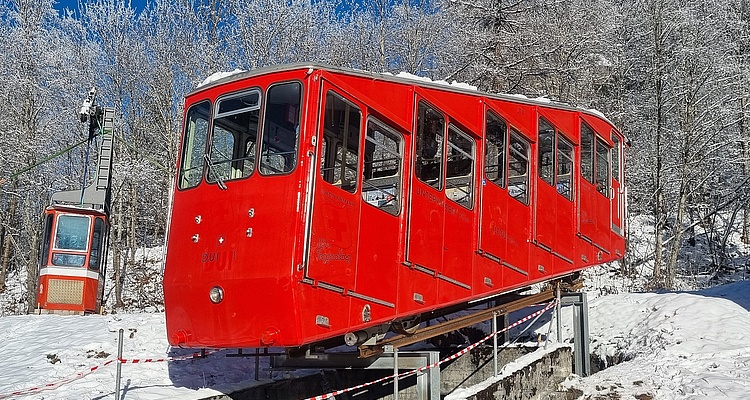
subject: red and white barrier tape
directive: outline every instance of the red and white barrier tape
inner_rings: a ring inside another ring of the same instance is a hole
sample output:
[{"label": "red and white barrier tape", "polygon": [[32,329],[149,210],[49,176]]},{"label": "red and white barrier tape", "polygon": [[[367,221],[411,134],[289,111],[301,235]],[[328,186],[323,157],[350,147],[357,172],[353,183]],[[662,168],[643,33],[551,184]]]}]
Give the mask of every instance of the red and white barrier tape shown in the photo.
[{"label": "red and white barrier tape", "polygon": [[[101,364],[90,368],[88,370],[76,373],[75,375],[67,378],[35,387],[19,390],[5,394],[0,394],[0,400],[23,395],[28,395],[48,390],[53,390],[68,383],[78,380],[115,362],[119,362],[123,364],[133,364],[154,363],[185,360],[204,357],[209,354],[215,353],[220,350],[211,350],[213,351],[198,352],[183,356],[162,358],[132,359],[117,358],[108,360]],[[502,333],[544,313],[550,309],[556,304],[556,300],[553,300],[543,309],[537,311],[523,318],[504,328],[491,333],[475,343],[448,357],[430,365],[398,374],[388,376],[369,382],[348,388],[313,397],[307,398],[304,400],[320,400],[329,399],[341,394],[356,390],[382,382],[391,379],[404,377],[433,368],[437,367],[445,362],[453,360],[465,354],[491,338],[495,335]]]},{"label": "red and white barrier tape", "polygon": [[53,390],[59,387],[82,378],[113,363],[118,362],[125,364],[137,364],[189,360],[187,359],[201,358],[209,354],[217,352],[219,350],[211,350],[213,351],[198,352],[183,356],[169,357],[165,358],[131,359],[117,358],[108,360],[101,364],[92,367],[88,370],[76,373],[75,375],[67,378],[45,384],[40,386],[28,388],[4,394],[0,394],[0,400],[23,395],[28,395],[48,390]]},{"label": "red and white barrier tape", "polygon": [[322,395],[307,398],[303,400],[319,400],[330,399],[338,395],[352,391],[361,389],[390,379],[401,378],[436,367],[444,363],[455,359],[467,353],[494,336],[524,323],[544,313],[549,310],[557,304],[557,300],[554,300],[547,304],[545,308],[537,311],[515,322],[504,328],[491,333],[475,343],[448,357],[437,362],[417,369],[406,371],[405,372],[384,377],[376,380],[344,389],[339,390]]}]

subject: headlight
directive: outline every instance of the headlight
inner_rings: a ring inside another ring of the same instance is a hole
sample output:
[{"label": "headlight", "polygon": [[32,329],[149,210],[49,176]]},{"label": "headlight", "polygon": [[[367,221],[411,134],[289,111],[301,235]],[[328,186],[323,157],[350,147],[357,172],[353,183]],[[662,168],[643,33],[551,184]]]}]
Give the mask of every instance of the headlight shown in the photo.
[{"label": "headlight", "polygon": [[224,292],[222,288],[218,286],[215,286],[210,290],[209,295],[210,299],[214,304],[218,304],[219,303],[223,300],[224,296]]}]

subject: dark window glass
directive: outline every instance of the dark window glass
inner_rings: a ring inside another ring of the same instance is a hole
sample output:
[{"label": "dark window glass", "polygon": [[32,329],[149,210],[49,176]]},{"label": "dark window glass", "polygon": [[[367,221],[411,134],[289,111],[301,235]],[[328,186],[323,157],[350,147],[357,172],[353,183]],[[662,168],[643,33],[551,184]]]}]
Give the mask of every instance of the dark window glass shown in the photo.
[{"label": "dark window glass", "polygon": [[573,200],[573,176],[572,172],[574,159],[574,148],[571,142],[561,135],[559,134],[557,142],[557,177],[556,188],[559,193],[570,200]]},{"label": "dark window glass", "polygon": [[[90,218],[87,216],[73,215],[59,215],[57,221],[55,235],[54,250],[82,252],[86,251],[88,247],[89,238]],[[83,267],[85,262],[85,254],[76,254],[60,253],[53,250],[52,260],[52,264],[60,266]]]},{"label": "dark window glass", "polygon": [[593,130],[587,124],[583,123],[581,125],[581,165],[580,167],[582,176],[589,182],[593,184],[594,182],[594,139],[595,135]]},{"label": "dark window glass", "polygon": [[288,173],[296,167],[300,122],[302,85],[296,81],[273,86],[268,89],[265,107],[260,166],[260,172],[267,175]]},{"label": "dark window glass", "polygon": [[529,158],[529,151],[530,147],[528,141],[525,140],[520,133],[512,129],[510,137],[508,177],[508,192],[514,198],[528,205]]},{"label": "dark window glass", "polygon": [[182,152],[178,183],[180,190],[197,186],[201,181],[203,174],[203,164],[207,137],[208,133],[210,109],[210,103],[206,101],[192,106],[188,110],[184,128],[185,130],[182,143]]},{"label": "dark window glass", "polygon": [[427,106],[424,102],[420,102],[418,106],[418,118],[416,139],[417,141],[416,146],[415,173],[418,179],[438,190],[442,190],[442,166],[444,133],[445,123],[443,116],[437,111]]},{"label": "dark window glass", "polygon": [[359,108],[352,104],[330,90],[326,96],[326,101],[324,122],[322,163],[321,172],[322,176],[325,181],[352,193],[356,192],[358,172],[358,161],[361,115]]},{"label": "dark window glass", "polygon": [[46,266],[48,262],[49,253],[51,242],[51,237],[53,221],[53,214],[48,214],[45,219],[44,228],[44,235],[42,243],[42,248],[40,262],[40,266]]},{"label": "dark window glass", "polygon": [[473,208],[473,194],[475,147],[475,141],[469,136],[453,125],[449,125],[448,136],[448,147],[446,161],[446,197],[469,209]]},{"label": "dark window glass", "polygon": [[374,118],[369,118],[367,125],[367,133],[365,143],[362,196],[364,201],[389,213],[396,215],[401,211],[401,185],[402,175],[401,170],[403,154],[402,147],[403,140],[400,134],[394,129]]},{"label": "dark window glass", "polygon": [[104,222],[100,217],[95,219],[93,234],[92,236],[91,249],[89,261],[89,268],[93,270],[98,270],[100,266],[101,251],[103,247],[103,239],[105,234],[104,229]]},{"label": "dark window glass", "polygon": [[598,191],[605,196],[609,197],[610,178],[609,171],[609,148],[604,141],[597,137],[596,140],[596,186]]},{"label": "dark window glass", "polygon": [[55,249],[82,251],[86,251],[88,246],[90,219],[88,216],[73,215],[61,215],[58,217],[55,241]]},{"label": "dark window glass", "polygon": [[220,98],[217,102],[217,111],[213,121],[213,127],[209,157],[211,162],[207,177],[208,182],[224,181],[243,178],[249,176],[254,170],[259,119],[261,91],[256,89],[249,92],[231,95],[225,98]]},{"label": "dark window glass", "polygon": [[554,169],[555,128],[547,121],[543,118],[539,118],[538,135],[538,168],[540,178],[549,184],[554,186]]},{"label": "dark window glass", "polygon": [[488,180],[502,187],[505,187],[506,161],[506,148],[508,129],[507,123],[502,119],[491,112],[487,112],[486,119],[485,162],[485,175]]},{"label": "dark window glass", "polygon": [[620,167],[620,151],[621,147],[619,139],[614,135],[612,135],[612,139],[614,146],[612,149],[612,177],[614,180],[619,182],[621,174]]}]

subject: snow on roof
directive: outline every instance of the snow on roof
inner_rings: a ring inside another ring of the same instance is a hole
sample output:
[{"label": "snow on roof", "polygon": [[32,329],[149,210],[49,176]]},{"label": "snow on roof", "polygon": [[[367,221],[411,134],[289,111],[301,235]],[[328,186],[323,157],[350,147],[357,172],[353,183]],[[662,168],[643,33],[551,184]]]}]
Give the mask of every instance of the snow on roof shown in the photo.
[{"label": "snow on roof", "polygon": [[242,73],[247,71],[237,68],[235,70],[231,71],[216,72],[203,80],[196,88],[199,88],[210,84],[221,79],[234,75]]},{"label": "snow on roof", "polygon": [[461,89],[474,91],[478,91],[478,87],[466,83],[458,82],[454,80],[452,82],[448,82],[444,80],[433,80],[429,78],[425,77],[418,76],[407,72],[400,72],[395,76],[400,78],[418,81],[422,82],[435,84],[448,86]]}]

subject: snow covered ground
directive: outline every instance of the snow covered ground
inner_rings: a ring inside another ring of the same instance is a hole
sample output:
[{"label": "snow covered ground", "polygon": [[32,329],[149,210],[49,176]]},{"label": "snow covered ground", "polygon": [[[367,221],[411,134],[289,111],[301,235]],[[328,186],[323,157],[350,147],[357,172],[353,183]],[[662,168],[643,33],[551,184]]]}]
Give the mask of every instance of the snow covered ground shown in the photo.
[{"label": "snow covered ground", "polygon": [[[600,296],[590,301],[591,352],[602,358],[621,362],[586,378],[573,377],[564,384],[582,391],[585,399],[746,399],[750,398],[750,342],[746,339],[750,328],[750,281],[743,281],[695,292],[633,293]],[[169,348],[165,338],[164,315],[143,313],[78,316],[34,315],[1,317],[0,323],[0,398],[15,391],[68,379],[113,359],[116,355],[118,329],[124,329],[124,359],[137,359],[190,356],[191,351]],[[254,384],[254,359],[225,358],[221,352],[202,359],[128,364],[122,365],[124,399],[199,398]],[[116,365],[112,362],[83,377],[50,390],[11,398],[34,399],[114,399]],[[459,400],[473,391],[468,389],[450,397]],[[261,381],[270,377],[263,365],[260,372]],[[547,327],[539,327],[538,332],[547,332]]]}]

